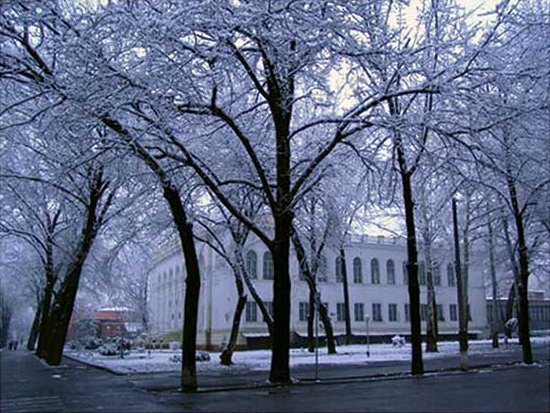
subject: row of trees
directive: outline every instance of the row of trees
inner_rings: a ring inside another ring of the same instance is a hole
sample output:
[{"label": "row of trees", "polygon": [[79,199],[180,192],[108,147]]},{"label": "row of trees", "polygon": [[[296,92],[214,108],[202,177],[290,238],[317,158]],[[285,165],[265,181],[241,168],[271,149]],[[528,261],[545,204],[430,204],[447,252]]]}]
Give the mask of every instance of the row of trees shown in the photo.
[{"label": "row of trees", "polygon": [[[391,1],[263,1],[113,2],[88,8],[61,0],[33,4],[11,0],[3,3],[0,23],[2,103],[0,125],[2,136],[2,233],[22,239],[32,247],[41,264],[42,286],[37,305],[40,324],[37,354],[56,365],[59,361],[82,271],[99,233],[113,249],[143,228],[165,211],[158,201],[163,198],[185,258],[182,390],[197,389],[195,358],[200,272],[196,238],[209,242],[230,263],[239,297],[233,325],[236,329],[246,297],[243,284],[258,302],[243,259],[243,245],[252,233],[271,251],[274,266],[273,317],[262,308],[272,336],[271,382],[289,383],[290,308],[291,304],[289,262],[292,244],[310,289],[310,309],[316,301],[328,335],[331,321],[317,293],[316,280],[326,242],[340,249],[352,228],[370,217],[366,211],[398,207],[404,219],[408,258],[407,267],[412,343],[412,374],[422,374],[418,240],[422,245],[427,265],[430,317],[428,326],[429,348],[436,351],[435,301],[431,247],[450,236],[451,197],[461,197],[463,266],[455,265],[467,289],[467,271],[473,236],[486,236],[479,222],[492,226],[492,234],[506,227],[515,277],[525,363],[531,362],[527,295],[532,249],[548,242],[549,157],[548,104],[548,6],[536,1],[500,3],[484,26],[450,0],[423,1],[415,22],[407,21],[405,4]],[[237,251],[225,250],[215,235],[229,229]],[[235,340],[233,334],[225,359],[229,363]],[[344,278],[346,256],[340,256]]]}]

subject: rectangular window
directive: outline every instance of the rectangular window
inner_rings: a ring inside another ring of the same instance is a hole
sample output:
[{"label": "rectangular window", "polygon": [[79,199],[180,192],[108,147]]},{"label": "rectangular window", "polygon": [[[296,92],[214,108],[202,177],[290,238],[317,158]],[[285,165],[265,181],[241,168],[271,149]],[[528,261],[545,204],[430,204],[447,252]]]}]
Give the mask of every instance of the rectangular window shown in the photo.
[{"label": "rectangular window", "polygon": [[448,263],[447,268],[448,287],[453,287],[456,285],[455,280],[455,278],[454,267],[452,263]]},{"label": "rectangular window", "polygon": [[390,322],[396,322],[398,321],[397,310],[397,304],[389,304],[388,307],[388,318]]},{"label": "rectangular window", "polygon": [[336,282],[338,282],[342,283],[343,281],[344,276],[343,269],[343,263],[345,263],[339,255],[335,260],[335,274]]},{"label": "rectangular window", "polygon": [[433,277],[434,285],[437,286],[441,286],[441,268],[438,262],[433,265]]},{"label": "rectangular window", "polygon": [[359,321],[358,322],[364,321],[364,304],[362,303],[355,303],[354,306],[354,315],[355,321]]},{"label": "rectangular window", "polygon": [[406,285],[408,284],[408,275],[407,266],[407,262],[404,261],[402,264],[403,276],[403,284]]},{"label": "rectangular window", "polygon": [[255,302],[246,302],[246,309],[245,318],[246,322],[256,322],[257,320],[257,306]]},{"label": "rectangular window", "polygon": [[410,306],[409,304],[405,304],[404,307],[405,316],[405,320],[408,322],[410,322]]},{"label": "rectangular window", "polygon": [[337,303],[337,321],[345,321],[345,304],[343,303]]},{"label": "rectangular window", "polygon": [[307,321],[309,313],[309,303],[307,302],[300,302],[299,305],[299,321]]},{"label": "rectangular window", "polygon": [[419,285],[426,285],[426,278],[425,265],[423,261],[421,261],[418,266],[418,273],[419,281]]},{"label": "rectangular window", "polygon": [[421,321],[426,321],[428,318],[428,305],[426,304],[421,304],[421,306],[420,311]]},{"label": "rectangular window", "polygon": [[471,310],[469,303],[467,306],[467,311],[468,321],[472,321]]},{"label": "rectangular window", "polygon": [[444,314],[443,305],[438,305],[440,304],[436,305],[436,312],[437,320],[440,321],[445,321]]},{"label": "rectangular window", "polygon": [[271,317],[272,318],[274,317],[273,302],[271,301],[265,301],[265,306],[267,311]]},{"label": "rectangular window", "polygon": [[450,320],[452,321],[456,321],[458,320],[457,311],[457,305],[455,304],[450,304],[449,307],[449,312]]},{"label": "rectangular window", "polygon": [[382,316],[381,304],[375,303],[373,303],[372,306],[372,320],[377,322],[381,322],[383,321]]}]

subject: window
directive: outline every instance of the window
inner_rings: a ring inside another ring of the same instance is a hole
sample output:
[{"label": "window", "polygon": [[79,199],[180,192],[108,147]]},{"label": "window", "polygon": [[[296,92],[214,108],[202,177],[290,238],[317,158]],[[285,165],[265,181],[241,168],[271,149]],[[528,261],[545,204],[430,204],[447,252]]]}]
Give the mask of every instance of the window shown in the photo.
[{"label": "window", "polygon": [[457,311],[457,305],[455,304],[450,304],[449,307],[449,312],[450,320],[452,321],[456,321],[458,320]]},{"label": "window", "polygon": [[252,279],[256,279],[257,277],[257,256],[255,252],[253,251],[248,251],[247,255],[246,256],[246,271],[248,276]]},{"label": "window", "polygon": [[267,251],[266,251],[263,256],[263,279],[270,280],[274,279],[274,267],[273,260],[271,252]]},{"label": "window", "polygon": [[336,282],[343,282],[344,275],[343,274],[343,261],[340,255],[335,259],[335,268]]},{"label": "window", "polygon": [[472,321],[471,310],[469,303],[467,306],[467,311],[468,321]]},{"label": "window", "polygon": [[390,322],[396,322],[398,321],[397,312],[397,304],[389,304],[388,307],[388,318]]},{"label": "window", "polygon": [[362,262],[360,258],[356,257],[353,261],[353,275],[354,283],[362,283]]},{"label": "window", "polygon": [[420,311],[421,321],[426,321],[428,318],[428,305],[426,304],[421,304],[421,306]]},{"label": "window", "polygon": [[410,322],[410,306],[409,304],[405,304],[404,307],[405,314],[405,318],[407,322]]},{"label": "window", "polygon": [[246,302],[246,306],[245,310],[246,310],[245,314],[245,318],[246,322],[256,322],[257,320],[257,306],[255,302]]},{"label": "window", "polygon": [[426,280],[425,263],[422,261],[421,261],[418,266],[419,285],[426,285]]},{"label": "window", "polygon": [[436,304],[436,312],[437,320],[440,321],[445,321],[443,306],[438,304],[437,306]]},{"label": "window", "polygon": [[447,268],[447,274],[448,282],[448,286],[452,287],[456,285],[455,282],[455,280],[454,267],[452,263],[448,263]]},{"label": "window", "polygon": [[[273,318],[274,314],[273,306],[273,302],[271,301],[265,301],[265,306],[267,311],[272,318]],[[265,322],[265,319],[264,320]]]},{"label": "window", "polygon": [[327,266],[326,257],[322,255],[319,259],[317,277],[318,281],[325,282],[327,281]]},{"label": "window", "polygon": [[402,264],[403,276],[403,284],[406,285],[408,284],[408,275],[407,266],[407,262],[404,261]]},{"label": "window", "polygon": [[438,263],[434,263],[433,268],[433,281],[435,286],[441,286],[441,271],[440,264]]},{"label": "window", "polygon": [[380,284],[380,277],[379,264],[378,259],[374,258],[371,261],[371,283],[374,284]]},{"label": "window", "polygon": [[382,322],[382,315],[381,304],[377,303],[373,303],[372,306],[372,317],[373,321],[378,322]]},{"label": "window", "polygon": [[344,303],[337,303],[337,321],[345,321],[345,307]]},{"label": "window", "polygon": [[364,304],[362,303],[355,303],[354,306],[354,317],[355,321],[359,322],[364,321],[364,313],[365,315],[364,308]]},{"label": "window", "polygon": [[386,263],[387,281],[388,284],[393,285],[395,284],[395,265],[393,260],[389,259]]},{"label": "window", "polygon": [[309,313],[309,303],[307,302],[299,302],[299,321],[307,321]]}]

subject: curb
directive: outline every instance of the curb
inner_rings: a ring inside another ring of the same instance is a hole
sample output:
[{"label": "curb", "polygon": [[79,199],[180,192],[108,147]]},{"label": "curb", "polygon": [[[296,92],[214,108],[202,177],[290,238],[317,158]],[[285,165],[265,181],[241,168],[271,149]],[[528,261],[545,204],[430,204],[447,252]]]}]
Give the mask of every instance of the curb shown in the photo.
[{"label": "curb", "polygon": [[[408,372],[380,373],[358,376],[349,376],[319,379],[304,377],[293,379],[292,383],[286,384],[271,383],[267,381],[237,385],[199,387],[195,393],[203,393],[226,392],[244,390],[271,389],[298,386],[325,385],[375,381],[398,380],[406,378],[423,378],[428,375],[441,374],[471,373],[480,370],[495,368],[500,369],[523,365],[523,362],[515,361],[510,361],[506,362],[500,362],[493,364],[488,363],[470,366],[469,370],[463,371],[458,367],[451,367],[434,370],[426,370],[423,375],[414,376]],[[132,376],[134,373],[122,373],[111,369],[105,366],[100,366],[87,361],[76,358],[70,355],[64,355],[64,357],[79,363],[120,376]],[[180,386],[152,386],[143,388],[148,392],[155,393],[169,393],[180,392]],[[550,359],[534,360],[533,364],[548,363],[550,360]]]},{"label": "curb", "polygon": [[[246,390],[251,390],[300,386],[323,385],[340,384],[361,382],[380,381],[398,380],[406,378],[425,378],[429,375],[437,374],[444,375],[448,375],[460,373],[474,373],[479,370],[490,369],[500,369],[523,365],[523,362],[512,361],[502,363],[477,365],[471,366],[468,371],[463,371],[458,367],[444,368],[437,370],[426,370],[423,375],[414,376],[410,373],[403,372],[395,373],[384,373],[362,376],[353,376],[324,379],[303,378],[297,379],[288,384],[274,384],[266,382],[245,385],[227,386],[215,386],[202,388],[198,388],[196,393],[207,393],[231,391]],[[179,392],[179,388],[169,387],[165,387],[161,389],[146,389],[149,391],[158,393],[165,392]],[[532,364],[548,363],[550,359],[536,360]]]}]

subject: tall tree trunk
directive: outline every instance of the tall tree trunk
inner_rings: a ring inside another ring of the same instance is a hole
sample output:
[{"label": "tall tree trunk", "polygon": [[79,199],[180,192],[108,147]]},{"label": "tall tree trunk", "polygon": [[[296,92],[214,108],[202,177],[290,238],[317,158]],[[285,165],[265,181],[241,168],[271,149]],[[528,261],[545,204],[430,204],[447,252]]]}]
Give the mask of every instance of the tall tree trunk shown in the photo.
[{"label": "tall tree trunk", "polygon": [[523,354],[523,360],[525,364],[532,364],[533,360],[530,337],[529,314],[528,292],[529,262],[528,252],[525,235],[523,212],[519,206],[515,180],[512,177],[509,172],[507,181],[516,227],[518,243],[520,281],[517,285],[519,302],[519,313],[518,317],[519,325],[519,336],[521,341]]},{"label": "tall tree trunk", "polygon": [[308,352],[315,352],[315,339],[314,335],[315,319],[315,312],[317,311],[315,305],[315,294],[312,288],[309,288],[309,301],[307,321],[307,342]]},{"label": "tall tree trunk", "polygon": [[[519,306],[519,301],[518,286],[520,282],[520,270],[515,255],[515,249],[510,235],[508,219],[502,212],[501,217],[507,248],[510,263],[514,277],[514,281],[510,289],[507,302],[505,322],[514,317],[514,311],[519,320],[520,307]],[[506,330],[507,337],[511,339],[511,331]]]},{"label": "tall tree trunk", "polygon": [[236,281],[238,293],[238,298],[235,309],[230,337],[227,346],[223,350],[220,356],[221,364],[224,365],[232,365],[232,357],[237,342],[240,325],[241,316],[246,304],[247,297],[244,293],[244,289],[241,281]]},{"label": "tall tree trunk", "polygon": [[[308,264],[304,248],[298,235],[293,230],[291,238],[295,249],[298,262],[302,273],[308,285],[311,297],[315,298],[318,291],[315,276]],[[334,334],[330,318],[326,307],[322,302],[319,295],[319,301],[316,306],[319,311],[319,317],[326,334],[326,342],[328,354],[336,354],[336,346],[334,338]],[[318,266],[311,266],[315,267],[314,272],[318,271]],[[315,251],[313,255],[318,255]]]},{"label": "tall tree trunk", "polygon": [[182,203],[178,189],[171,185],[165,185],[163,193],[164,197],[168,203],[177,229],[180,240],[185,261],[187,276],[185,281],[186,285],[184,307],[183,337],[182,346],[182,359],[181,390],[184,392],[193,392],[197,389],[196,366],[196,349],[197,321],[200,291],[200,270],[196,251],[192,225],[187,219],[187,215]]},{"label": "tall tree trunk", "polygon": [[339,251],[342,280],[343,285],[344,305],[345,312],[344,316],[345,320],[346,344],[351,344],[352,340],[352,334],[351,323],[350,310],[349,293],[347,275],[347,271],[345,251],[342,246]]},{"label": "tall tree trunk", "polygon": [[491,329],[492,345],[493,348],[499,348],[499,342],[498,337],[499,333],[498,308],[498,294],[497,281],[495,257],[494,234],[490,216],[488,216],[488,236],[489,252],[490,270],[492,289],[492,309],[491,313],[492,317]]},{"label": "tall tree trunk", "polygon": [[325,304],[320,301],[318,304],[319,316],[324,328],[326,336],[326,340],[327,350],[328,354],[335,354],[337,353],[336,349],[336,345],[334,337],[334,334],[327,307]]},{"label": "tall tree trunk", "polygon": [[424,373],[421,343],[422,343],[421,330],[420,307],[420,292],[418,276],[418,257],[414,216],[414,200],[412,190],[412,173],[406,172],[405,165],[404,154],[398,145],[397,151],[400,164],[400,173],[402,180],[406,227],[407,233],[407,257],[408,288],[410,307],[411,340],[412,348],[412,364],[411,373],[414,375],[420,375]]},{"label": "tall tree trunk", "polygon": [[438,338],[437,312],[436,299],[433,277],[433,267],[430,247],[428,247],[425,252],[426,266],[427,296],[428,314],[426,333],[426,352],[438,352],[437,342]]},{"label": "tall tree trunk", "polygon": [[51,345],[50,340],[52,326],[51,325],[51,310],[55,280],[53,257],[53,242],[51,237],[47,237],[45,247],[45,263],[44,267],[46,282],[44,289],[39,330],[38,344],[36,352],[37,356],[43,359],[48,357],[49,346]]},{"label": "tall tree trunk", "polygon": [[436,297],[433,276],[433,269],[431,233],[430,232],[428,216],[425,203],[423,203],[421,208],[423,219],[423,238],[425,261],[427,292],[427,298],[428,314],[426,330],[426,352],[437,352],[438,350],[437,346],[438,334]]},{"label": "tall tree trunk", "polygon": [[457,292],[457,298],[459,325],[459,337],[460,359],[460,369],[464,371],[468,370],[468,351],[467,318],[467,310],[464,306],[463,288],[462,279],[462,272],[460,252],[460,247],[458,223],[456,200],[454,197],[452,201],[453,227],[455,256],[455,265]]},{"label": "tall tree trunk", "polygon": [[292,220],[292,215],[285,211],[279,215],[275,215],[275,239],[272,249],[275,273],[273,285],[274,311],[274,329],[272,339],[272,345],[271,366],[269,378],[270,382],[275,383],[290,383],[289,353],[290,345],[290,320],[291,298],[291,285],[289,269],[290,235]]},{"label": "tall tree trunk", "polygon": [[37,306],[29,335],[26,346],[29,351],[34,351],[38,337],[40,328],[40,324],[42,316],[43,300],[39,299],[37,303]]}]

